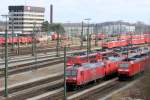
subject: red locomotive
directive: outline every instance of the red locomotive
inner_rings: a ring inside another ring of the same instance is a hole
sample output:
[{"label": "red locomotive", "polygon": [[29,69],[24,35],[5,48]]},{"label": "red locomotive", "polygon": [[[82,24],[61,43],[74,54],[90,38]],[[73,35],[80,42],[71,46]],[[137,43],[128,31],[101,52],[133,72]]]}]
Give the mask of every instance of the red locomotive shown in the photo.
[{"label": "red locomotive", "polygon": [[115,56],[117,57],[113,56],[110,56],[112,57],[105,57],[105,59],[103,59],[103,61],[105,64],[105,76],[110,75],[114,73],[117,73],[118,67],[118,66],[120,62],[121,61],[125,58],[123,57]]},{"label": "red locomotive", "polygon": [[128,58],[122,61],[119,65],[118,71],[118,75],[119,79],[121,79],[125,77],[131,77],[138,73],[145,71],[144,70],[145,65],[147,62],[149,58],[148,53],[150,53],[146,51],[144,54],[144,52],[139,55],[133,56],[135,57]]},{"label": "red locomotive", "polygon": [[80,86],[87,83],[103,77],[105,76],[105,70],[104,63],[102,62],[98,62],[96,63],[86,63],[79,67],[77,66],[67,67],[66,74],[67,76],[66,77],[67,85],[70,86],[70,85],[73,86]]},{"label": "red locomotive", "polygon": [[104,61],[100,61],[91,63],[85,63],[80,66],[76,65],[68,67],[67,66],[66,73],[66,80],[68,87],[72,86],[76,86],[77,87],[88,83],[92,81],[94,81],[98,79],[103,78],[108,75],[113,74],[111,73],[117,72],[119,62],[121,61],[119,60],[123,60],[119,57],[115,57],[111,56],[113,57],[106,57]]},{"label": "red locomotive", "polygon": [[[67,56],[67,66],[71,66],[75,64],[81,65],[83,63],[89,62],[88,61],[87,53],[83,52],[81,53],[79,53],[72,56]],[[99,53],[95,52],[96,53],[90,53],[89,56],[89,61],[98,61],[101,57]]]},{"label": "red locomotive", "polygon": [[[87,53],[85,52],[79,52],[81,53],[76,53],[70,56],[67,56],[67,66],[71,66],[75,64],[82,65],[80,64],[88,62],[88,60]],[[102,57],[107,55],[108,54],[112,54],[112,50],[103,51],[97,50],[93,51],[95,52],[90,52],[89,55],[89,62],[93,61],[98,61],[102,59]]]}]

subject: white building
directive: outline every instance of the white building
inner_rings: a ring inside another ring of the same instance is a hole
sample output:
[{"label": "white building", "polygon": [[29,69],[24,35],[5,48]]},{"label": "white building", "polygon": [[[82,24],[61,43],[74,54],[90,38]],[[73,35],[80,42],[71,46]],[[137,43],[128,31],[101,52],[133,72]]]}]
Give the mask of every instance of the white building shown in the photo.
[{"label": "white building", "polygon": [[117,21],[115,22],[107,22],[95,24],[98,26],[95,28],[98,28],[94,30],[97,30],[99,32],[110,34],[126,33],[131,32],[135,32],[135,24],[128,23],[128,22]]},{"label": "white building", "polygon": [[39,30],[40,29],[42,24],[44,20],[44,16],[45,8],[39,7],[23,6],[10,6],[8,7],[9,11],[9,30],[12,30],[13,28],[14,32],[20,31],[25,34],[29,34],[32,33],[32,32],[35,26],[35,30]]},{"label": "white building", "polygon": [[[121,33],[135,32],[135,24],[132,24],[127,22],[117,21],[115,21],[113,22],[96,23],[90,23],[89,26],[89,32],[90,34],[97,33],[113,34],[120,34],[118,33],[123,34]],[[82,28],[82,23],[64,23],[63,25],[66,32],[67,33],[70,35],[81,34]],[[87,33],[88,25],[89,24],[85,23],[83,25],[83,35],[86,35]]]}]

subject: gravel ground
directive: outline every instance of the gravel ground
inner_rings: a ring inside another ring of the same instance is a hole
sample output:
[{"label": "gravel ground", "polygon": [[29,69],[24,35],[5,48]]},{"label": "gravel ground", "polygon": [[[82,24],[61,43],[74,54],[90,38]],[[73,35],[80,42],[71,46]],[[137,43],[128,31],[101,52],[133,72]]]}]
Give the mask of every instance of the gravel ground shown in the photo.
[{"label": "gravel ground", "polygon": [[[40,77],[42,77],[48,75],[57,73],[62,72],[63,72],[63,64],[61,63],[62,64],[58,64],[51,66],[43,68],[39,68],[41,69],[26,72],[13,75],[10,75],[8,78],[8,85],[11,85],[22,82],[33,79]],[[0,78],[0,88],[4,86],[4,78]]]}]

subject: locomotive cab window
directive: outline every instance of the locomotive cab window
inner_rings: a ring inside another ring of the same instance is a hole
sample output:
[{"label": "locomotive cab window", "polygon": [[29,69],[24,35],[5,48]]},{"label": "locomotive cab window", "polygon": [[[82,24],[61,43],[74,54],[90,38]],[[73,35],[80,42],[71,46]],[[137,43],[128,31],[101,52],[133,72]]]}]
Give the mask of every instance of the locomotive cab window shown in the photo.
[{"label": "locomotive cab window", "polygon": [[119,64],[119,67],[123,68],[127,68],[128,66],[128,64]]},{"label": "locomotive cab window", "polygon": [[77,72],[74,70],[67,70],[66,73],[67,76],[73,76],[77,75]]}]

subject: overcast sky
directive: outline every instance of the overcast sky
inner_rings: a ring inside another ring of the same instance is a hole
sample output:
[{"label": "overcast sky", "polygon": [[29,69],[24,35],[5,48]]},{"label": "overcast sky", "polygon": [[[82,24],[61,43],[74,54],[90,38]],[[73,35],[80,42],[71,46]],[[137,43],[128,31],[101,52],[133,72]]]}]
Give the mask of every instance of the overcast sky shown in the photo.
[{"label": "overcast sky", "polygon": [[[91,22],[96,22],[113,21],[120,20],[132,22],[141,21],[148,23],[150,23],[150,0],[5,0],[2,2],[1,0],[0,7],[0,14],[4,14],[8,13],[8,6],[11,5],[21,5],[40,6],[45,7],[46,11],[45,12],[45,19],[48,20],[49,20],[49,5],[52,4],[54,5],[54,21],[57,22],[80,22],[84,19],[86,18],[90,18],[92,19]],[[0,19],[2,19],[1,16]]]}]

